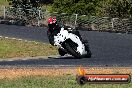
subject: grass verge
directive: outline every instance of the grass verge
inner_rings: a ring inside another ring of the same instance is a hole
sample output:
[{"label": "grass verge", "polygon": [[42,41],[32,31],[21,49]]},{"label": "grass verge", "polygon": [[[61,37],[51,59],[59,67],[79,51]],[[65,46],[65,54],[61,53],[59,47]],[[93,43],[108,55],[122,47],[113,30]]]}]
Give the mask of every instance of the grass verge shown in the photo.
[{"label": "grass verge", "polygon": [[[78,68],[45,68],[13,68],[10,68],[6,69],[0,69],[0,88],[132,88],[132,82],[128,84],[86,84],[82,86],[78,84],[77,85],[76,78],[76,74],[78,74]],[[132,69],[130,68],[117,68],[119,67],[113,68],[108,68],[94,67],[90,67],[86,69],[88,74],[124,74],[128,73],[132,75]]]},{"label": "grass verge", "polygon": [[0,5],[8,5],[8,1],[6,0],[0,0]]},{"label": "grass verge", "polygon": [[19,78],[15,79],[16,80],[2,79],[0,81],[0,87],[3,88],[132,88],[132,83],[126,84],[86,84],[82,86],[78,84],[77,85],[76,78],[77,77],[70,75],[64,75],[62,76],[55,77],[49,76],[51,77],[47,76],[46,77],[44,76],[31,76]]},{"label": "grass verge", "polygon": [[0,58],[7,58],[22,57],[29,57],[42,56],[57,55],[58,53],[57,49],[49,44],[45,44],[37,42],[30,42],[26,41],[28,42],[21,40],[22,41],[10,39],[0,38]]}]

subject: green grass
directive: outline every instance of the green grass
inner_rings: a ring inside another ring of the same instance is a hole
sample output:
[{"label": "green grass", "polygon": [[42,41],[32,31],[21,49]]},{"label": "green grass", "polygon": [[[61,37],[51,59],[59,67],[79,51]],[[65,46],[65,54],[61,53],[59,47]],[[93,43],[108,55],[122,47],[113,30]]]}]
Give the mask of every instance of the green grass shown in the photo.
[{"label": "green grass", "polygon": [[67,75],[60,77],[54,77],[50,76],[52,77],[36,76],[31,76],[19,78],[13,80],[12,78],[12,80],[6,79],[1,79],[0,82],[0,88],[132,88],[132,83],[128,84],[89,84],[81,85],[77,84],[75,76]]},{"label": "green grass", "polygon": [[3,16],[3,10],[4,10],[3,6],[9,6],[9,2],[6,0],[0,0],[0,16]]},{"label": "green grass", "polygon": [[55,48],[57,47],[54,47],[48,44],[45,44],[37,42],[28,42],[16,40],[10,39],[0,38],[0,58],[6,58],[21,57],[29,57],[42,56],[57,55],[58,53],[57,49]]},{"label": "green grass", "polygon": [[8,1],[6,0],[0,0],[0,6],[3,5],[8,5]]}]

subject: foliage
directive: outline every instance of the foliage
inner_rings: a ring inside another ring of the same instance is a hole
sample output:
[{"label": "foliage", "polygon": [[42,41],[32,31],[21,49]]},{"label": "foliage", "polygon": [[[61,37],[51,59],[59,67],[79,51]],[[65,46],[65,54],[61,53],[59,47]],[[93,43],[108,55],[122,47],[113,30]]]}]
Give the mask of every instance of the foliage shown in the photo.
[{"label": "foliage", "polygon": [[101,0],[54,0],[53,7],[54,9],[53,10],[57,12],[61,13],[65,12],[63,13],[74,14],[72,13],[83,15],[96,15],[96,11],[99,6],[99,4]]},{"label": "foliage", "polygon": [[[75,14],[83,15],[94,16],[106,16],[115,17],[119,17],[123,18],[130,17],[132,16],[132,0],[30,0],[34,7],[35,5],[39,6],[40,4],[49,5],[50,5],[50,8],[47,9],[50,9],[50,12],[56,12],[60,13]],[[18,1],[22,1],[20,0],[7,0],[11,2]],[[27,1],[29,0],[25,0],[23,1]],[[16,2],[15,3],[16,5]]]},{"label": "foliage", "polygon": [[8,4],[7,0],[0,0],[0,5],[8,5]]},{"label": "foliage", "polygon": [[115,17],[123,18],[127,17],[131,17],[132,15],[132,1],[130,0],[105,0],[105,5],[104,6],[105,10],[105,14],[108,14],[108,16]]},{"label": "foliage", "polygon": [[119,17],[123,18],[124,17],[131,17],[132,13],[132,1],[130,0],[54,0],[53,6],[53,10],[57,12],[62,13],[74,14],[74,13],[82,15],[86,15],[91,16],[89,15],[100,16],[104,16]]}]

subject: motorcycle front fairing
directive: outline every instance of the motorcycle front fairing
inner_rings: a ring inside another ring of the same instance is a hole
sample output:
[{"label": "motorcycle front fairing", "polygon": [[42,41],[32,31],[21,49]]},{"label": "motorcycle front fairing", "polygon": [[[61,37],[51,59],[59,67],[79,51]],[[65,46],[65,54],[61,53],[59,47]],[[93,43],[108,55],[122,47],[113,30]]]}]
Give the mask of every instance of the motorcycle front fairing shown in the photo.
[{"label": "motorcycle front fairing", "polygon": [[56,35],[58,36],[54,36],[54,45],[59,47],[62,48],[64,47],[61,46],[61,42],[62,43],[68,39],[72,40],[72,41],[78,45],[77,50],[77,52],[81,54],[82,55],[87,54],[87,50],[86,52],[85,47],[84,45],[78,36],[74,34],[70,33],[66,30],[63,28],[61,28],[60,32]]},{"label": "motorcycle front fairing", "polygon": [[54,45],[60,47],[61,47],[61,43],[63,43],[67,38],[68,34],[69,34],[67,30],[64,30],[64,28],[61,28],[60,32],[56,35],[58,36],[54,36]]},{"label": "motorcycle front fairing", "polygon": [[79,46],[77,48],[77,52],[78,52],[82,55],[87,54],[87,50],[86,52],[85,47],[84,45],[78,36],[74,34],[70,33],[69,32],[69,37],[68,35],[67,39],[70,39]]}]

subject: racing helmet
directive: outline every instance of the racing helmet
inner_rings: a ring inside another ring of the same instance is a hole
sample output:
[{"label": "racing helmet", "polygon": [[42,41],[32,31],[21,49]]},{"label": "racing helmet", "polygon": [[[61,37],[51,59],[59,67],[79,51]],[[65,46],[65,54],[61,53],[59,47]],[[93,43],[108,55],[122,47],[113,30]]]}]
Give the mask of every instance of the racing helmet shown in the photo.
[{"label": "racing helmet", "polygon": [[52,18],[51,16],[48,20],[48,25],[49,29],[52,29],[56,26],[57,22],[56,18],[54,17]]}]

